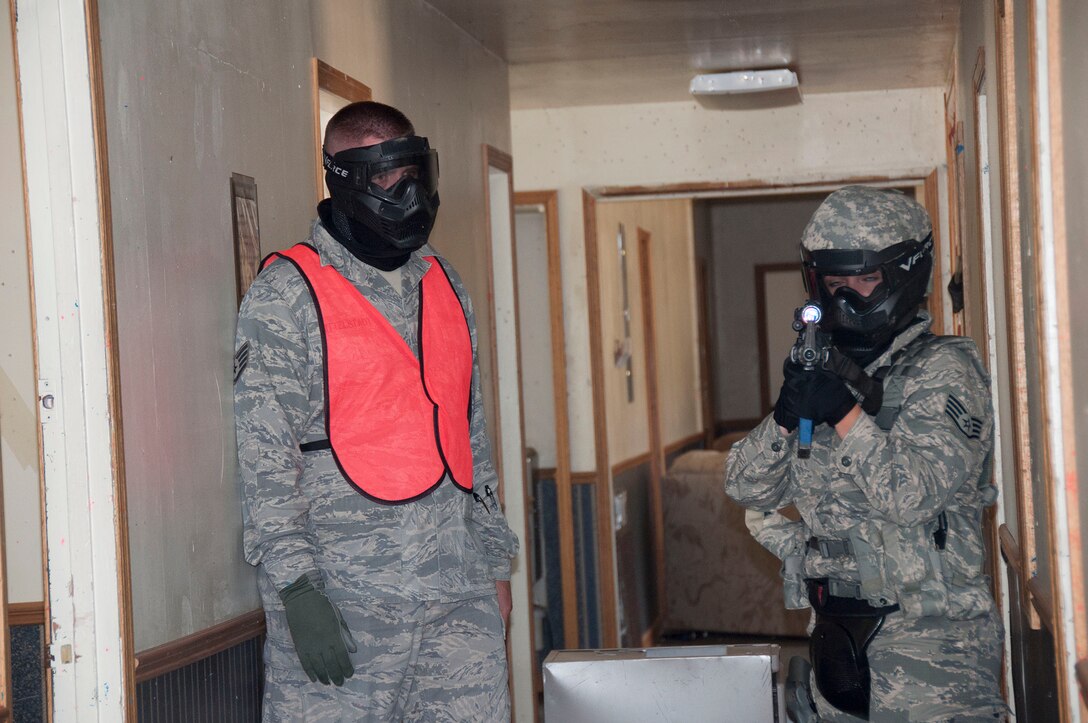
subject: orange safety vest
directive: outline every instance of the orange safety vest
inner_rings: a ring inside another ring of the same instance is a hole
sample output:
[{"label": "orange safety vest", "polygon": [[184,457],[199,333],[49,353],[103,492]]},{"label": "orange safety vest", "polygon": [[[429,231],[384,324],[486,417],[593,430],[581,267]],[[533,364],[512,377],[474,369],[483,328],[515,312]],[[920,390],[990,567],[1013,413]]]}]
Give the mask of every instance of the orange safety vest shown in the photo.
[{"label": "orange safety vest", "polygon": [[465,492],[472,493],[473,463],[469,429],[472,351],[465,311],[441,263],[434,257],[423,257],[430,265],[421,282],[419,327],[419,360],[387,319],[334,267],[321,264],[318,252],[310,245],[301,243],[288,250],[271,254],[262,265],[279,256],[293,264],[308,284],[316,308],[323,341],[327,440],[301,446],[305,452],[329,447],[342,474],[360,493],[378,502],[393,504],[419,499],[433,491],[446,475]]}]

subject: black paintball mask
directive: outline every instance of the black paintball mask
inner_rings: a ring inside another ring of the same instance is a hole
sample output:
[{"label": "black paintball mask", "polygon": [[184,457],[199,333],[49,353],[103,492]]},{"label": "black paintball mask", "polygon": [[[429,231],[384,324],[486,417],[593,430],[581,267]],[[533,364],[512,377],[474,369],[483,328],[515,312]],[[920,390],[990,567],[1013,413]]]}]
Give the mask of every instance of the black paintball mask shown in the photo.
[{"label": "black paintball mask", "polygon": [[330,156],[323,151],[323,159],[333,215],[346,217],[350,223],[349,234],[353,243],[360,245],[372,256],[406,255],[425,245],[433,227],[439,205],[437,186],[439,173],[437,152],[430,148],[427,138],[410,135],[369,146],[347,149]]},{"label": "black paintball mask", "polygon": [[[933,262],[933,240],[931,234],[920,240],[909,239],[880,250],[862,249],[827,249],[810,251],[802,246],[801,252],[806,290],[811,298],[820,300],[824,312],[821,327],[831,332],[833,343],[845,354],[864,365],[879,356],[897,334],[912,322],[927,295]],[[829,276],[853,276],[871,274],[881,272],[882,280],[867,297],[844,285],[832,291],[825,286],[824,279]]]}]

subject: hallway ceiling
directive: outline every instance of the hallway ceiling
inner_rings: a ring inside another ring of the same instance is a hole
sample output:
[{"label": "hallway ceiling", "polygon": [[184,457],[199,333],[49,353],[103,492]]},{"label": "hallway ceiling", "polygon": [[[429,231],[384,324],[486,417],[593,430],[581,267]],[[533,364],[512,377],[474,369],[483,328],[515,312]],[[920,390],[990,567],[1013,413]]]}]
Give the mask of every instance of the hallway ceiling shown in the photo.
[{"label": "hallway ceiling", "polygon": [[787,66],[799,72],[802,94],[831,92],[944,86],[958,26],[960,0],[426,0],[431,5],[510,64],[511,100],[513,108],[689,100],[688,84],[694,73]]}]

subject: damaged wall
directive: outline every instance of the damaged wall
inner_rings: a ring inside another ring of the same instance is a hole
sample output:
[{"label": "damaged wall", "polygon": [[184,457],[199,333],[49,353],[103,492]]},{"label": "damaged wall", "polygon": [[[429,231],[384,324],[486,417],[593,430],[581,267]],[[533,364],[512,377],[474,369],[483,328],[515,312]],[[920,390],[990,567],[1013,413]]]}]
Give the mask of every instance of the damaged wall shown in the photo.
[{"label": "damaged wall", "polygon": [[256,179],[263,252],[285,247],[307,234],[314,186],[308,6],[282,0],[274,2],[203,0],[182,4],[159,2],[135,4],[106,0],[99,3],[108,137],[133,604],[135,649],[139,651],[181,637],[259,607],[252,568],[242,559],[240,503],[235,480],[232,381],[232,355],[237,306],[229,181],[233,171]]}]

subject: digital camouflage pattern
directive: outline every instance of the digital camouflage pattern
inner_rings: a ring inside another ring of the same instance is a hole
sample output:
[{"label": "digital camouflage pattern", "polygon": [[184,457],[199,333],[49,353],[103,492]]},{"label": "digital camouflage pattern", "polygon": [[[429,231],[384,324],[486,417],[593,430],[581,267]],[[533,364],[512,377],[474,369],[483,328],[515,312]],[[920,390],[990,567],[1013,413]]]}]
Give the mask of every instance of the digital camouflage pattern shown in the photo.
[{"label": "digital camouflage pattern", "polygon": [[[782,559],[788,607],[806,607],[803,579],[825,577],[851,584],[873,605],[901,604],[902,611],[891,614],[869,650],[874,679],[871,720],[992,720],[1006,710],[998,694],[1001,636],[983,567],[982,509],[993,500],[988,481],[993,425],[988,378],[971,340],[937,343],[922,337],[931,324],[923,312],[914,324],[906,328],[866,370],[870,373],[894,360],[887,377],[901,385],[899,413],[884,431],[874,418],[863,413],[843,440],[826,423],[814,429],[810,459],[797,458],[797,433],[783,435],[771,415],[732,449],[727,464],[725,491],[750,511],[747,523],[758,541]],[[850,542],[850,552],[824,555],[805,544],[811,538]],[[948,520],[945,549],[939,551],[933,539],[942,511]],[[793,523],[775,511],[794,504],[802,519]]]},{"label": "digital camouflage pattern", "polygon": [[802,245],[810,251],[859,249],[878,251],[909,239],[921,241],[931,233],[931,222],[925,209],[914,200],[897,191],[857,185],[844,187],[830,194],[818,208],[802,233]]},{"label": "digital camouflage pattern", "polygon": [[[884,627],[868,648],[871,676],[872,703],[869,719],[875,723],[992,723],[1006,719],[1007,710],[998,693],[1003,633],[996,609],[983,616],[968,620],[951,620],[941,617],[908,618],[901,615],[890,615]],[[824,700],[814,686],[813,691],[821,721],[840,723],[852,723],[862,720],[837,710]]]},{"label": "digital camouflage pattern", "polygon": [[[310,682],[299,666],[293,648],[267,645],[264,723],[387,721],[508,721],[510,717],[505,643],[496,598],[492,595],[451,603],[378,601],[359,604],[343,600],[337,602],[358,644],[358,651],[349,655],[356,672],[339,688]],[[268,623],[268,638],[290,639],[282,617],[271,616]]]},{"label": "digital camouflage pattern", "polygon": [[[519,547],[492,493],[498,488],[484,418],[476,353],[475,319],[469,297],[458,275],[446,264],[450,279],[467,313],[474,356],[470,431],[474,463],[474,487],[480,503],[446,479],[428,497],[401,505],[383,505],[362,496],[341,476],[329,450],[301,453],[301,443],[326,439],[322,344],[317,315],[306,283],[290,263],[277,259],[261,272],[246,295],[240,310],[236,337],[235,410],[240,482],[243,494],[243,543],[247,561],[260,567],[258,578],[269,627],[265,655],[269,683],[265,695],[265,720],[337,720],[299,710],[300,699],[330,697],[353,712],[343,720],[386,719],[370,711],[367,697],[359,694],[375,661],[384,661],[401,643],[368,632],[367,606],[401,605],[415,610],[422,604],[494,605],[495,580],[510,579],[510,564]],[[314,569],[320,572],[326,594],[340,609],[359,645],[355,677],[343,689],[310,684],[296,658],[277,591]],[[402,269],[400,289],[395,289],[382,273],[356,259],[315,222],[310,240],[324,263],[333,265],[387,318],[418,358],[419,284],[428,267],[422,256],[437,255],[428,246],[414,253]],[[494,644],[502,645],[501,622],[495,605],[494,619],[478,622],[491,632],[478,638],[488,641],[479,652],[489,654]],[[500,709],[480,708],[498,721],[505,718]],[[481,681],[492,675],[480,664]],[[414,638],[418,646],[426,635],[417,632]],[[501,686],[505,690],[505,657]]]}]

